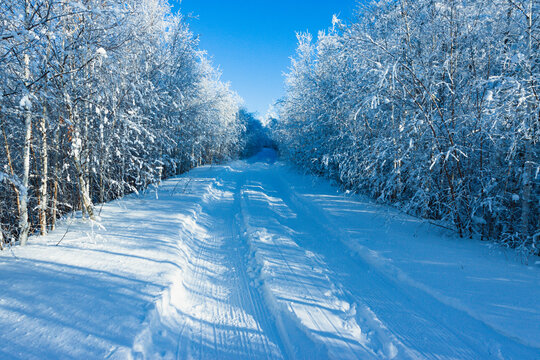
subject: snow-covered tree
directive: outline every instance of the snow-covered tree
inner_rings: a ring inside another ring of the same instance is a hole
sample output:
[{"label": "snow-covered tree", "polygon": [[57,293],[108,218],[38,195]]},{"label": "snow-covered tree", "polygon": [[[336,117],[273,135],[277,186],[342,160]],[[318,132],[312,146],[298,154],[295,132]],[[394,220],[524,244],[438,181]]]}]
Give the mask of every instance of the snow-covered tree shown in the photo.
[{"label": "snow-covered tree", "polygon": [[292,161],[315,172],[336,178],[348,188],[367,193],[380,201],[397,204],[410,213],[452,224],[462,236],[477,233],[506,245],[538,253],[540,218],[539,76],[540,3],[531,0],[419,1],[383,1],[359,5],[357,18],[350,24],[345,24],[335,17],[330,30],[320,33],[315,43],[309,34],[299,34],[298,50],[287,77],[287,94],[281,102],[280,121],[273,129],[273,136],[279,144],[281,152]]},{"label": "snow-covered tree", "polygon": [[0,167],[0,224],[7,242],[18,240],[24,245],[29,234],[39,229],[42,234],[55,226],[56,218],[69,211],[80,210],[90,218],[96,217],[95,203],[107,201],[145,187],[165,177],[185,171],[196,165],[233,158],[240,154],[239,137],[242,133],[242,125],[238,119],[239,97],[222,82],[181,15],[173,15],[166,1],[154,0],[76,0],[68,2],[56,0],[7,0],[0,3],[0,124],[1,128]]}]

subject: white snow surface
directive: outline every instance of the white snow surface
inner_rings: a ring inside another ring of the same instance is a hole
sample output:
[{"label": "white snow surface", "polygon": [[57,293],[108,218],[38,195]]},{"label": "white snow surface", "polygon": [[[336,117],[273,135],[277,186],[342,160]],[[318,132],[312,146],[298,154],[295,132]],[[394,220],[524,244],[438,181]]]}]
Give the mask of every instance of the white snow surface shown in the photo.
[{"label": "white snow surface", "polygon": [[32,102],[29,95],[24,95],[21,99],[19,103],[19,107],[26,110],[31,110],[32,106]]},{"label": "white snow surface", "polygon": [[459,239],[437,227],[385,207],[341,193],[324,180],[298,173],[277,161],[273,152],[267,149],[253,159],[217,166],[201,167],[179,177],[165,181],[158,188],[104,205],[97,225],[76,217],[64,220],[57,230],[45,237],[33,237],[28,248],[17,247],[0,253],[0,359],[523,359],[540,359],[540,267],[536,258],[523,259],[511,251],[505,251],[476,240]]}]

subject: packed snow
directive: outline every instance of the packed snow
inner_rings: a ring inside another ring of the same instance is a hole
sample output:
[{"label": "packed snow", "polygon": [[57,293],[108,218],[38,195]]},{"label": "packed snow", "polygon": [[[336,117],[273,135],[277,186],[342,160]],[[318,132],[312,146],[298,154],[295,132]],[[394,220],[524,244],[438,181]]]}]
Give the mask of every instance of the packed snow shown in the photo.
[{"label": "packed snow", "polygon": [[204,166],[141,193],[102,206],[96,223],[83,220],[79,213],[65,219],[57,230],[44,237],[32,237],[28,247],[15,247],[0,253],[0,324],[0,359],[435,359],[540,359],[540,266],[536,257],[526,258],[475,239],[460,239],[443,229],[384,206],[341,192],[325,180],[300,174],[277,160],[274,151],[267,149],[254,158],[218,166]]}]

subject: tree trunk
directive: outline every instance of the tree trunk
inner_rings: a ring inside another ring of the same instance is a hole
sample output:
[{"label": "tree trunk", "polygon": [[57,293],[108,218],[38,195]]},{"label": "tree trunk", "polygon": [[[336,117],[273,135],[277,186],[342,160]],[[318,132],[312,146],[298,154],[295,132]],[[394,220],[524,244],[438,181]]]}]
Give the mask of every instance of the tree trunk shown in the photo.
[{"label": "tree trunk", "polygon": [[72,157],[75,168],[77,173],[79,192],[82,204],[82,210],[88,214],[89,218],[94,219],[94,214],[92,201],[89,192],[89,188],[86,181],[83,167],[82,167],[80,155],[81,148],[81,141],[79,137],[80,135],[76,132],[74,136],[75,147],[80,147],[72,151]]},{"label": "tree trunk", "polygon": [[[8,164],[9,169],[12,176],[15,176],[15,174],[12,161],[10,149],[7,137],[3,124],[1,124],[1,125],[3,136],[5,143],[5,147]],[[20,197],[20,192],[18,187],[14,184],[12,184],[12,186],[16,196],[17,214],[19,217],[21,212]]]},{"label": "tree trunk", "polygon": [[58,189],[58,181],[55,177],[53,188],[53,199],[52,203],[51,224],[51,231],[54,231],[55,229],[57,214],[57,209]]},{"label": "tree trunk", "polygon": [[[72,147],[71,153],[74,166],[77,174],[78,182],[78,187],[83,214],[86,212],[91,220],[95,220],[92,201],[89,192],[89,188],[86,181],[84,171],[81,160],[81,156],[83,148],[83,145],[79,129],[75,126],[71,125],[70,128],[72,132],[72,137],[71,141]],[[77,124],[78,117],[76,113],[76,109],[68,101],[69,107],[69,114],[70,124]]]},{"label": "tree trunk", "polygon": [[60,139],[61,128],[64,120],[60,117],[57,129],[55,135],[54,143],[56,148],[54,159],[54,168],[53,197],[51,207],[51,230],[53,231],[55,228],[57,215],[58,197],[58,189],[59,183],[58,176],[59,178],[58,170],[60,159],[59,153],[60,153],[62,146]]},{"label": "tree trunk", "polygon": [[[21,199],[21,210],[19,218],[19,226],[20,230],[19,239],[21,245],[26,245],[28,240],[28,236],[30,228],[28,221],[28,190],[30,166],[30,151],[32,131],[32,120],[31,105],[28,100],[23,104],[25,107],[25,126],[26,130],[23,154],[23,187],[20,199]],[[30,77],[30,73],[29,66],[30,60],[28,55],[25,55],[24,59],[25,63],[25,80],[28,81]]]},{"label": "tree trunk", "polygon": [[74,162],[77,173],[79,185],[79,190],[82,202],[83,210],[88,214],[89,218],[94,219],[93,205],[89,194],[82,167],[80,163],[80,159],[76,156],[73,157]]},{"label": "tree trunk", "polygon": [[48,191],[47,187],[48,181],[48,157],[47,134],[47,126],[46,122],[47,114],[46,106],[44,104],[43,116],[40,123],[40,129],[42,137],[42,149],[41,153],[42,167],[42,174],[40,192],[40,206],[40,221],[41,235],[45,235],[47,232],[47,219],[48,197]]}]

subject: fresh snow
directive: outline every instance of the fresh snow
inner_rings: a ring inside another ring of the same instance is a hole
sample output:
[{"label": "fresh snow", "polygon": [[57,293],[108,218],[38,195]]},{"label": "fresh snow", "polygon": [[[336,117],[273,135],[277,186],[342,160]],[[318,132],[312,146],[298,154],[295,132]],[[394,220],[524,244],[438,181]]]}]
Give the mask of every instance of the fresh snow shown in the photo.
[{"label": "fresh snow", "polygon": [[96,54],[100,57],[105,58],[109,57],[107,55],[107,51],[103,48],[101,47],[97,49]]},{"label": "fresh snow", "polygon": [[76,217],[65,219],[57,230],[45,237],[32,237],[28,248],[16,247],[0,253],[0,359],[422,359],[540,359],[540,267],[536,258],[523,259],[512,253],[476,240],[460,239],[440,228],[385,207],[341,193],[324,180],[298,173],[276,160],[273,151],[267,149],[253,159],[216,166],[201,167],[138,195],[132,195],[96,209],[100,214],[97,224]]},{"label": "fresh snow", "polygon": [[21,99],[19,103],[19,107],[22,109],[29,110],[31,110],[32,106],[32,102],[29,95],[24,95]]}]

